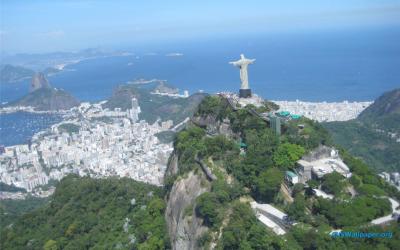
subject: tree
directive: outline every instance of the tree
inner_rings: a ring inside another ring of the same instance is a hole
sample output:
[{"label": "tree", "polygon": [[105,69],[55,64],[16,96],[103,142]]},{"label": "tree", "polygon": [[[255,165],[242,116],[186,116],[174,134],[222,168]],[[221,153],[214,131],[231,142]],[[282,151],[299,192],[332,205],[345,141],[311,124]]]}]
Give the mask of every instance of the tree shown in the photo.
[{"label": "tree", "polygon": [[308,181],[307,180],[307,185],[308,183],[309,187],[314,188],[318,188],[320,183],[316,180],[312,179]]},{"label": "tree", "polygon": [[298,193],[295,197],[294,202],[289,206],[288,213],[290,216],[297,220],[304,221],[305,219],[305,212],[306,204],[304,195],[300,193]]},{"label": "tree", "polygon": [[205,192],[196,199],[197,206],[196,204],[196,212],[200,217],[204,218],[204,223],[208,226],[212,227],[219,223],[221,220],[219,217],[218,210],[216,209],[219,205],[219,203],[214,193]]},{"label": "tree", "polygon": [[57,242],[53,240],[48,240],[43,247],[44,250],[56,250],[58,249],[57,244]]},{"label": "tree", "polygon": [[359,191],[361,195],[362,194],[370,196],[381,196],[385,195],[385,192],[381,189],[378,187],[374,185],[368,184],[364,184],[358,188],[357,189],[358,193]]},{"label": "tree", "polygon": [[227,151],[231,151],[236,149],[237,151],[240,149],[238,149],[233,141],[228,139],[226,136],[222,135],[217,135],[219,136],[211,137],[207,137],[204,139],[204,143],[206,148],[206,153],[207,155],[211,155],[217,159],[221,159],[227,152]]},{"label": "tree", "polygon": [[[254,213],[248,204],[237,201],[232,204],[232,213],[228,224],[223,230],[222,239],[221,241],[222,249],[269,249],[272,239],[267,231],[263,225],[259,224],[256,218]],[[218,246],[217,249],[221,249]]]},{"label": "tree", "polygon": [[[118,244],[122,244],[123,248],[139,248],[142,244],[150,249],[160,249],[167,248],[169,242],[166,230],[166,223],[164,217],[165,203],[162,197],[162,189],[148,184],[137,182],[131,179],[110,177],[106,179],[92,179],[88,177],[81,178],[75,175],[71,175],[64,178],[58,185],[54,194],[50,198],[50,203],[26,214],[14,221],[13,227],[3,228],[0,233],[0,245],[5,249],[27,249],[27,242],[31,241],[29,249],[114,249]],[[135,243],[130,243],[129,235],[134,235]],[[128,222],[126,233],[122,226],[124,222]],[[131,201],[133,197],[136,201],[137,206],[132,206]]]},{"label": "tree", "polygon": [[295,197],[296,197],[297,194],[302,192],[304,189],[304,184],[300,183],[296,183],[293,187],[292,192],[292,196]]},{"label": "tree", "polygon": [[265,228],[261,225],[257,223],[256,223],[251,226],[251,227],[249,231],[249,236],[248,236],[250,244],[251,244],[251,249],[269,249],[272,242],[272,238],[271,237],[267,237],[268,233]]},{"label": "tree", "polygon": [[355,174],[353,174],[350,178],[349,180],[352,185],[356,188],[360,186],[362,181],[360,180],[362,179]]},{"label": "tree", "polygon": [[219,113],[221,106],[221,98],[218,96],[208,96],[206,97],[205,97],[198,107],[198,114],[203,115],[213,114],[217,115]]},{"label": "tree", "polygon": [[322,188],[325,191],[334,195],[339,195],[341,191],[342,191],[344,187],[344,182],[343,184],[344,177],[340,174],[335,171],[329,174],[327,174],[323,177]]},{"label": "tree", "polygon": [[246,165],[255,165],[258,173],[267,166],[273,166],[272,156],[279,142],[277,137],[272,130],[266,128],[261,130],[255,130],[253,129],[245,131],[245,140],[248,147],[247,149],[245,161]]},{"label": "tree", "polygon": [[360,197],[353,198],[351,202],[342,202],[338,203],[334,201],[318,198],[318,202],[314,208],[315,210],[314,212],[322,214],[327,218],[332,226],[336,227],[352,226],[356,226],[370,221],[391,211],[391,207],[390,203],[387,199],[383,199],[364,196],[358,196]]},{"label": "tree", "polygon": [[262,201],[265,202],[272,202],[278,192],[280,188],[280,186],[283,180],[283,174],[279,169],[275,168],[269,168],[261,173],[257,179],[256,184],[256,197]]},{"label": "tree", "polygon": [[165,210],[166,206],[165,202],[160,198],[156,197],[151,200],[149,204],[149,213],[154,217],[162,215],[163,211]]},{"label": "tree", "polygon": [[286,169],[294,166],[295,163],[304,155],[305,151],[305,149],[301,146],[294,144],[288,143],[284,143],[280,145],[279,145],[278,149],[274,152],[273,158],[275,165],[281,168]]},{"label": "tree", "polygon": [[230,188],[228,184],[222,179],[217,179],[219,180],[215,180],[212,184],[212,191],[215,195],[218,201],[223,204],[224,203],[230,200]]}]

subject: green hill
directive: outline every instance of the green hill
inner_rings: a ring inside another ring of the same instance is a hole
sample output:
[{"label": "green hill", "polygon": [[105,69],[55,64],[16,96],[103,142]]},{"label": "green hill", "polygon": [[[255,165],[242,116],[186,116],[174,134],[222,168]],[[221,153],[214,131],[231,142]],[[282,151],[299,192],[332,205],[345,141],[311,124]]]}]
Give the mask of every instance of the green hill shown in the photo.
[{"label": "green hill", "polygon": [[385,93],[377,99],[376,99],[374,103],[362,112],[357,119],[358,120],[366,124],[367,122],[372,127],[378,128],[387,131],[398,133],[400,133],[400,89],[396,89]]},{"label": "green hill", "polygon": [[393,90],[385,93],[375,100],[373,104],[366,109],[359,115],[359,119],[363,120],[367,120],[376,119],[384,116],[396,114],[399,115],[400,113],[400,89],[395,89]]},{"label": "green hill", "polygon": [[206,94],[197,93],[187,98],[175,98],[164,96],[151,94],[154,88],[146,88],[130,84],[132,85],[123,85],[119,86],[114,90],[113,95],[109,98],[108,102],[104,104],[104,108],[108,108],[112,109],[117,108],[124,110],[131,108],[131,100],[133,97],[137,98],[142,111],[138,117],[152,123],[159,118],[166,120],[173,120],[175,125],[176,124],[193,115],[198,105],[206,95]]},{"label": "green hill", "polygon": [[0,239],[2,249],[139,249],[162,249],[167,248],[169,244],[165,228],[165,223],[163,215],[165,204],[162,198],[162,190],[154,186],[127,179],[119,179],[115,178],[101,179],[82,178],[72,175],[63,179],[58,185],[56,190],[49,203],[42,207],[21,217],[10,226],[2,228]]},{"label": "green hill", "polygon": [[330,131],[335,142],[343,147],[356,156],[361,158],[374,169],[378,171],[400,171],[400,143],[395,141],[400,138],[400,89],[396,89],[385,93],[381,96],[370,106],[361,113],[357,119],[344,122],[337,122],[323,123],[324,127]]},{"label": "green hill", "polygon": [[0,228],[5,228],[13,223],[22,215],[31,212],[36,209],[46,204],[48,200],[47,198],[38,198],[29,196],[25,199],[21,200],[15,200],[9,199],[1,200],[0,205]]},{"label": "green hill", "polygon": [[75,106],[79,105],[79,102],[71,95],[66,91],[50,87],[48,88],[40,88],[30,93],[15,101],[9,103],[8,106],[31,106],[38,110],[47,111],[64,110],[69,109]]},{"label": "green hill", "polygon": [[[331,201],[312,195],[310,189],[301,184],[290,187],[292,196],[290,200],[282,187],[285,171],[295,169],[297,160],[320,145],[332,146],[329,134],[321,125],[306,118],[284,122],[281,136],[277,136],[265,121],[249,112],[248,108],[233,110],[224,99],[217,96],[209,96],[204,99],[193,119],[193,124],[177,134],[175,144],[175,151],[178,169],[171,172],[167,179],[166,187],[169,193],[169,201],[184,197],[177,191],[181,185],[197,191],[187,194],[196,196],[195,201],[176,205],[168,201],[167,209],[174,218],[167,217],[170,228],[170,236],[175,247],[181,244],[180,238],[183,234],[173,228],[185,228],[194,221],[207,229],[197,228],[191,236],[196,239],[197,231],[204,232],[197,240],[202,249],[208,249],[212,244],[218,249],[370,249],[379,246],[383,249],[393,249],[400,241],[398,223],[394,222],[386,227],[366,227],[372,219],[388,214],[391,210],[389,201],[376,195],[386,195],[400,199],[400,193],[373,173],[363,162],[354,158],[344,150],[339,153],[352,172],[354,177],[349,180],[336,173],[330,174],[319,180],[314,180],[307,185],[321,187],[337,197]],[[251,199],[261,203],[269,203],[286,212],[298,224],[288,229],[288,233],[279,237],[257,220],[248,203]],[[329,236],[329,232],[339,227],[345,231],[375,232],[392,231],[396,236],[392,239],[336,239]],[[357,195],[353,198],[346,190],[353,187]],[[227,123],[232,131],[220,130],[221,125],[226,127]],[[181,217],[174,215],[176,210],[183,211]],[[244,144],[246,149],[241,151],[238,147]],[[200,183],[199,187],[193,186],[196,182]],[[217,133],[210,133],[211,128]]]}]

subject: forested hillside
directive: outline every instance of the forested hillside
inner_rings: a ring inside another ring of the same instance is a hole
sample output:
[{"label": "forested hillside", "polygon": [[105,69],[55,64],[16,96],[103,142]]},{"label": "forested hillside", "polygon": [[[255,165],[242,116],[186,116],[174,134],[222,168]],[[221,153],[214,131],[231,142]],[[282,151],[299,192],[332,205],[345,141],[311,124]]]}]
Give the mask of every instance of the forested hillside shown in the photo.
[{"label": "forested hillside", "polygon": [[[347,179],[336,173],[326,175],[323,179],[309,181],[308,187],[301,184],[292,187],[291,198],[282,190],[285,171],[295,169],[296,161],[319,145],[333,145],[328,132],[319,124],[305,118],[284,123],[282,136],[278,136],[271,130],[266,122],[250,113],[251,106],[234,111],[223,98],[216,96],[209,96],[201,103],[191,126],[178,134],[175,143],[179,169],[168,178],[166,187],[171,197],[176,198],[176,188],[197,175],[205,191],[198,196],[193,203],[188,203],[180,221],[196,221],[209,229],[193,231],[204,231],[197,241],[199,249],[207,249],[211,246],[221,249],[368,249],[379,246],[383,249],[393,249],[400,243],[398,223],[394,222],[386,227],[375,227],[367,226],[372,219],[388,214],[391,210],[389,201],[382,197],[386,195],[400,199],[400,193],[378,177],[361,161],[354,158],[345,151],[341,151],[341,156],[353,173],[353,178]],[[262,203],[272,204],[287,213],[291,219],[298,222],[283,236],[278,236],[258,221],[248,202],[253,200]],[[373,232],[392,231],[395,235],[393,239],[333,239],[328,233],[337,228],[350,231]],[[310,188],[319,186],[327,192],[335,196],[333,200],[324,199],[313,195]],[[356,196],[352,197],[348,191],[349,187],[356,190]],[[182,244],[177,238],[173,243],[177,246]],[[177,231],[173,238],[181,236]],[[202,177],[204,173],[208,176],[207,180]],[[246,144],[245,150],[239,148]],[[210,170],[205,172],[204,165]]]},{"label": "forested hillside", "polygon": [[[400,200],[400,193],[380,178],[362,161],[355,158],[345,150],[340,150],[340,156],[352,172],[352,178],[346,178],[335,172],[302,184],[291,186],[283,179],[287,170],[295,171],[297,161],[321,145],[335,147],[328,132],[318,123],[305,118],[283,121],[282,135],[277,135],[270,127],[269,122],[255,115],[253,111],[272,111],[276,106],[266,103],[261,109],[251,106],[235,109],[221,96],[207,96],[200,104],[187,127],[176,135],[174,142],[174,151],[170,159],[163,189],[124,178],[93,179],[71,175],[63,179],[58,185],[56,191],[47,204],[36,210],[26,214],[2,229],[0,238],[2,249],[197,249],[354,249],[397,249],[400,244],[400,227],[397,221],[373,227],[370,220],[391,214],[392,210],[388,197]],[[270,204],[289,215],[288,221],[298,222],[285,227],[286,234],[280,236],[260,222],[250,205],[253,201]],[[328,234],[335,229],[356,232],[392,232],[392,238],[333,238]],[[327,199],[315,195],[312,188],[320,188],[335,198]]]},{"label": "forested hillside", "polygon": [[377,171],[400,171],[400,89],[396,89],[383,94],[374,103],[361,113],[357,119],[343,122],[334,122],[324,123],[323,126],[330,132],[335,143],[339,144],[355,156],[360,157],[373,169]]},{"label": "forested hillside", "polygon": [[127,179],[120,179],[116,178],[100,179],[82,178],[71,175],[62,180],[58,185],[55,193],[48,204],[32,212],[26,214],[8,226],[1,229],[1,249],[130,249],[167,249],[169,244],[168,236],[165,229],[164,212],[165,204],[162,198],[163,192],[161,188]]}]

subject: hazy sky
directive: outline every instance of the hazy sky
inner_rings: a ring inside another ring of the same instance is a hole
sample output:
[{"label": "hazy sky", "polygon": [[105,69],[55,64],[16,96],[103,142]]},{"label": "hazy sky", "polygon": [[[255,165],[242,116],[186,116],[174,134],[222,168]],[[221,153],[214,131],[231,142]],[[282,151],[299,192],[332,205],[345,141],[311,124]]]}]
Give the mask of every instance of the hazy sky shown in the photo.
[{"label": "hazy sky", "polygon": [[71,0],[66,1],[50,0],[0,0],[0,44],[2,52],[37,52],[61,50],[73,50],[91,47],[122,47],[130,45],[142,45],[150,42],[159,43],[195,39],[206,39],[219,38],[225,36],[241,36],[252,33],[287,32],[310,30],[325,30],[372,27],[376,28],[388,26],[400,25],[400,0],[309,0],[305,1],[293,0],[282,0],[278,1],[266,0],[249,0],[245,1],[221,0],[186,1],[168,0],[119,1],[85,0],[81,1]]}]

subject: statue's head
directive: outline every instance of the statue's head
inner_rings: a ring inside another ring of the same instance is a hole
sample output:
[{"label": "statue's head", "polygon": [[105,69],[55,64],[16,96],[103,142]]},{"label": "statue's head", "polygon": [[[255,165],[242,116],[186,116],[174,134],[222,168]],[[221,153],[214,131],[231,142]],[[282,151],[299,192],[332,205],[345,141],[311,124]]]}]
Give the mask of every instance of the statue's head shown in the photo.
[{"label": "statue's head", "polygon": [[244,54],[242,54],[240,55],[241,59],[245,59]]}]

